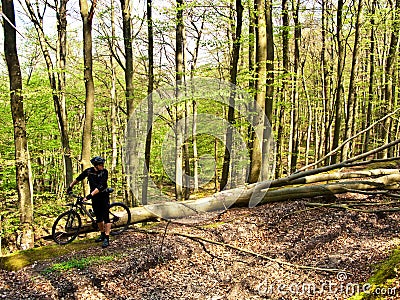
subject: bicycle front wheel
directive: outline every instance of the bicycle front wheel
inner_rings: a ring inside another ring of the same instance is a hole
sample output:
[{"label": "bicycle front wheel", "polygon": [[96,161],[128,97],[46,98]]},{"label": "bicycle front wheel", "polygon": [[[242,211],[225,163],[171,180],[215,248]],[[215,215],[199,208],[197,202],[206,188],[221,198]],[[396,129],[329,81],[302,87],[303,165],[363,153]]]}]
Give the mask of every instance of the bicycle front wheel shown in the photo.
[{"label": "bicycle front wheel", "polygon": [[61,214],[56,220],[53,225],[52,230],[52,234],[53,240],[57,243],[61,245],[67,244],[73,241],[78,235],[80,229],[82,225],[81,219],[78,213],[72,210],[70,210]]},{"label": "bicycle front wheel", "polygon": [[129,225],[131,220],[131,216],[129,208],[124,204],[122,203],[112,203],[109,208],[109,214],[111,225],[111,230],[110,234],[112,235],[116,235],[121,233],[127,229]]}]

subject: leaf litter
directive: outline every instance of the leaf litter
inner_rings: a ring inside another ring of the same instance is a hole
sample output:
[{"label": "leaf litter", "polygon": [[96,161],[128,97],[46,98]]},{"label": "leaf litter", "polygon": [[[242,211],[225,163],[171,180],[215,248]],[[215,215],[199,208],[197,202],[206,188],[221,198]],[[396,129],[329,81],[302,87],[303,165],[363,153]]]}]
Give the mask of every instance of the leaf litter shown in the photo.
[{"label": "leaf litter", "polygon": [[[253,208],[236,208],[220,213],[210,213],[182,220],[175,220],[169,223],[162,221],[147,230],[136,226],[119,236],[113,237],[110,247],[103,249],[93,242],[93,247],[34,264],[17,271],[0,270],[0,299],[205,299],[209,300],[226,299],[346,299],[366,287],[366,282],[373,272],[377,264],[388,257],[391,251],[399,245],[400,217],[399,212],[381,213],[377,214],[325,207],[309,209],[306,200],[269,204]],[[113,256],[111,260],[91,259],[91,263],[82,268],[72,268],[60,271],[47,272],[53,265],[84,258]],[[398,275],[393,284],[393,290],[400,292]],[[344,194],[338,200],[350,200],[353,194]],[[395,295],[386,295],[384,299],[397,299]],[[306,270],[300,266],[309,266]]]}]

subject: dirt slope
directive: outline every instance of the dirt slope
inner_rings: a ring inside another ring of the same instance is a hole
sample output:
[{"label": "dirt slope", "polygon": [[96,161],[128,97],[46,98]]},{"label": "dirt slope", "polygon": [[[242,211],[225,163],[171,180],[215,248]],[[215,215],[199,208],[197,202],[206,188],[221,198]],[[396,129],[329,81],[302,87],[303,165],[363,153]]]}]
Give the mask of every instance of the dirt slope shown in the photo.
[{"label": "dirt slope", "polygon": [[[388,257],[390,251],[399,245],[400,213],[387,213],[371,214],[328,208],[308,209],[303,201],[267,204],[253,209],[234,209],[221,214],[209,214],[169,224],[165,234],[143,233],[134,228],[122,235],[114,238],[110,247],[105,249],[94,243],[89,249],[71,253],[49,261],[40,262],[16,272],[0,271],[0,299],[215,299],[345,299],[366,287],[365,282],[371,275],[376,263]],[[384,299],[400,299],[400,288],[395,280],[392,290],[387,291]],[[301,268],[301,266],[343,270],[342,273]],[[284,265],[272,260],[250,254],[249,251],[292,264]],[[163,222],[148,230],[164,232],[167,223]],[[203,240],[185,237],[170,233],[181,233],[204,238]],[[239,249],[209,243],[206,239],[230,245]],[[58,266],[64,266],[65,270],[56,270]],[[389,294],[398,290],[398,296]]]}]

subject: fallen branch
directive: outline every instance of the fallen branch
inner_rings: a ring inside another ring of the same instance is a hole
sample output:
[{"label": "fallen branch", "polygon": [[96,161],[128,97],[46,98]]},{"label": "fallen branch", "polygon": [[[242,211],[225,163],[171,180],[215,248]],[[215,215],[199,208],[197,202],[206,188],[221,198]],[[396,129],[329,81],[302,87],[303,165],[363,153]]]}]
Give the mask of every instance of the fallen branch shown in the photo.
[{"label": "fallen branch", "polygon": [[[324,203],[306,203],[305,205],[309,207],[316,207],[320,208],[323,207],[334,208],[343,209],[351,211],[373,214],[388,212],[396,212],[400,211],[400,207],[396,207],[383,209],[375,209],[377,210],[365,209],[353,208],[353,206],[377,206],[388,205],[389,203],[374,204],[368,203],[358,203],[353,205],[348,203],[332,203],[328,204]],[[389,202],[392,203],[394,202]]]},{"label": "fallen branch", "polygon": [[[267,256],[253,251],[238,247],[229,244],[216,241],[199,236],[184,233],[174,232],[168,232],[167,234],[176,236],[180,236],[188,238],[192,240],[197,240],[224,247],[228,248],[260,258],[273,262],[279,265],[299,269],[312,270],[328,272],[335,273],[343,272],[343,270],[331,268],[324,268],[302,265],[294,264]],[[163,232],[152,230],[139,229],[139,231],[147,233],[156,234],[163,234]]]},{"label": "fallen branch", "polygon": [[353,136],[347,139],[336,148],[331,151],[323,157],[321,158],[317,161],[313,163],[303,167],[296,172],[299,172],[305,170],[309,168],[317,165],[324,161],[327,158],[331,156],[337,152],[342,148],[349,142],[364,133],[368,131],[378,124],[390,117],[396,113],[400,110],[400,108],[398,108],[398,109],[378,120],[363,130],[359,132]]}]

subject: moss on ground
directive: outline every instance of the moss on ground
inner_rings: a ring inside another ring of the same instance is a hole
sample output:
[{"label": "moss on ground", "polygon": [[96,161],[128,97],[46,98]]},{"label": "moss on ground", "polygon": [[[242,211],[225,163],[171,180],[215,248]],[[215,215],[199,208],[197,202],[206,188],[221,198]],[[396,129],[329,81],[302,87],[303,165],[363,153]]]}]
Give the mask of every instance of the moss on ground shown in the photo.
[{"label": "moss on ground", "polygon": [[78,259],[77,258],[73,258],[64,262],[54,264],[50,267],[45,269],[42,273],[44,274],[48,274],[52,272],[58,272],[67,271],[75,268],[76,269],[84,269],[91,265],[98,264],[104,262],[108,262],[113,260],[119,256],[117,255],[111,255],[107,256],[93,256],[85,257]]},{"label": "moss on ground", "polygon": [[0,268],[5,270],[14,271],[18,270],[24,267],[32,264],[36,261],[41,261],[51,259],[74,251],[78,251],[86,249],[93,246],[93,239],[83,240],[75,241],[69,244],[65,245],[51,245],[34,248],[26,250],[22,250],[9,255],[0,257]]},{"label": "moss on ground", "polygon": [[378,265],[374,273],[369,279],[366,286],[370,287],[367,292],[362,292],[348,299],[350,300],[359,300],[382,299],[386,299],[391,296],[392,297],[400,294],[400,290],[396,289],[396,281],[398,281],[400,272],[400,245],[398,248],[392,251],[392,252],[388,259]]}]

